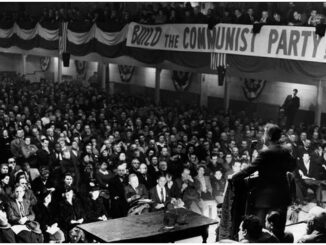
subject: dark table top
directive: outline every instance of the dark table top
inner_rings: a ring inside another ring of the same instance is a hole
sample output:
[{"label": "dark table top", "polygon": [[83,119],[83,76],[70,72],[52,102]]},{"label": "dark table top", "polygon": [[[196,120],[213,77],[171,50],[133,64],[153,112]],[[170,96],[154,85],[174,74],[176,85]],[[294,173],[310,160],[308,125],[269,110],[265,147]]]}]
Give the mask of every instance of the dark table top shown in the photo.
[{"label": "dark table top", "polygon": [[[196,230],[193,228],[205,227],[219,222],[217,221],[198,214],[189,210],[183,208],[179,208],[171,211],[186,215],[186,220],[185,224],[177,224],[171,229],[166,229],[163,224],[164,213],[163,211],[147,213],[136,216],[131,216],[115,219],[79,225],[78,227],[95,237],[104,242],[113,242],[134,241],[138,239],[147,238],[163,235],[170,232],[173,233],[189,230]],[[191,237],[191,233],[187,236]],[[196,237],[196,234],[192,235]]]}]

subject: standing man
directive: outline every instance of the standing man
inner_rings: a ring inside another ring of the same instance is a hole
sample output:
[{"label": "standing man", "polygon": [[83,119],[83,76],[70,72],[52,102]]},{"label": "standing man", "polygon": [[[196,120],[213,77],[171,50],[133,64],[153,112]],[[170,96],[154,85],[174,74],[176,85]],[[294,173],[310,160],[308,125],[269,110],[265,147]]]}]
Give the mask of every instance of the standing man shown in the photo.
[{"label": "standing man", "polygon": [[293,89],[293,94],[287,96],[282,106],[281,105],[281,109],[283,109],[286,116],[287,117],[286,122],[286,127],[288,128],[292,126],[295,118],[295,116],[300,106],[300,99],[297,95],[298,91],[297,89]]},{"label": "standing man", "polygon": [[279,142],[282,132],[278,125],[272,124],[267,124],[265,127],[265,131],[263,137],[264,142],[267,147],[261,151],[253,162],[244,169],[236,173],[231,176],[232,182],[237,181],[249,176],[258,170],[258,175],[257,182],[254,187],[254,191],[251,195],[253,206],[252,214],[257,215],[263,225],[265,222],[265,217],[268,212],[272,210],[280,210],[281,218],[281,225],[283,230],[285,228],[287,209],[291,202],[291,195],[287,173],[287,172],[294,171],[296,167],[296,160],[291,154],[289,150],[282,147]]}]

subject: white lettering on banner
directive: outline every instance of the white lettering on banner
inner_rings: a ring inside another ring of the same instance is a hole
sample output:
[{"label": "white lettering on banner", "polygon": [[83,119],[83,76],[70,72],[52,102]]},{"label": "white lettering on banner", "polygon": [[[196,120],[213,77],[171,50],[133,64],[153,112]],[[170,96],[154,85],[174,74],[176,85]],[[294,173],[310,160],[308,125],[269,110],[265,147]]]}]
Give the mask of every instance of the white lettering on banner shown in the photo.
[{"label": "white lettering on banner", "polygon": [[144,25],[133,22],[129,26],[127,38],[127,46],[150,49],[175,51],[221,53],[243,55],[288,59],[322,62],[326,62],[326,57],[325,53],[326,49],[325,37],[320,37],[315,34],[315,27],[275,26],[263,26],[259,34],[252,34],[252,25],[219,24],[210,30],[206,24],[176,24],[154,25]]}]

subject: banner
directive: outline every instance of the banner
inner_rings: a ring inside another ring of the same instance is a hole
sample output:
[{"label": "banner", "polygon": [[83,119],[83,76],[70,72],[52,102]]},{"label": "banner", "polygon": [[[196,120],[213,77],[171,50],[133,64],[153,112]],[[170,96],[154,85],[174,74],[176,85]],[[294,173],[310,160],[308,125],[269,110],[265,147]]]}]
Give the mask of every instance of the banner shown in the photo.
[{"label": "banner", "polygon": [[207,24],[182,24],[150,25],[142,25],[134,22],[129,25],[129,29],[127,39],[127,46],[141,48],[172,51],[222,53],[241,55],[266,57],[321,62],[326,62],[326,52],[325,37],[320,38],[315,32],[315,27],[275,26],[263,26],[259,34],[252,34],[252,25],[222,24],[216,25],[213,29],[209,29]]}]

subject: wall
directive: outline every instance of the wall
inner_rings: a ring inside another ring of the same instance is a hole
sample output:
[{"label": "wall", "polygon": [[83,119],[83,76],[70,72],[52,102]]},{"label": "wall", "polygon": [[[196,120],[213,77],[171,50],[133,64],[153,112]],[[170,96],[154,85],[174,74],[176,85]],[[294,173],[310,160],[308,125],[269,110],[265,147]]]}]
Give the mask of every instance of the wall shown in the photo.
[{"label": "wall", "polygon": [[[49,79],[54,81],[58,81],[58,58],[52,56],[48,70],[44,73],[41,69],[40,62],[40,56],[28,55],[26,59],[26,70],[27,72],[26,77],[32,82],[38,82],[40,79],[45,77]],[[15,71],[18,73],[22,73],[23,69],[22,66],[22,55],[12,54],[0,53],[0,71]],[[71,59],[69,67],[62,67],[62,76],[70,76],[75,80],[78,74],[76,70],[75,61]],[[98,67],[98,62],[88,62],[86,68],[86,81],[97,71]]]},{"label": "wall", "polygon": [[[247,102],[242,90],[243,80],[237,77],[231,77],[227,79],[230,83],[230,108],[233,110],[244,110],[255,111],[262,116],[275,118],[277,116],[279,107],[283,102],[287,94],[291,93],[293,87],[299,90],[299,96],[301,100],[301,105],[298,117],[304,120],[313,121],[313,112],[316,102],[317,87],[313,85],[297,84],[287,83],[284,81],[267,81],[265,88],[259,98],[252,103]],[[136,67],[131,80],[127,83],[121,81],[117,64],[110,64],[110,80],[115,83],[115,91],[143,96],[154,99],[155,77],[155,68]],[[193,74],[191,84],[186,92],[177,92],[172,81],[172,72],[168,70],[161,70],[161,102],[168,104],[175,104],[179,101],[189,104],[199,104],[200,93],[201,89],[200,84],[200,80],[198,74]],[[29,74],[28,78],[35,83],[42,77],[53,77],[53,81],[57,81],[58,58],[51,58],[50,66],[47,72],[41,72],[40,63],[40,57],[29,55],[26,61],[26,69]],[[223,104],[224,86],[218,86],[217,75],[203,74],[202,78],[207,82],[208,105],[211,110],[223,108]],[[22,72],[22,55],[0,53],[0,71],[11,71]],[[62,73],[75,79],[78,75],[76,70],[75,61],[70,59],[70,68],[62,67]],[[98,68],[98,62],[89,62],[86,69],[86,80],[96,72]],[[326,113],[326,107],[323,106],[322,113]],[[326,105],[326,96],[324,96],[323,105]],[[326,120],[326,115],[321,117]]]},{"label": "wall", "polygon": [[[289,94],[291,94],[293,89],[296,88],[299,90],[298,96],[300,97],[301,103],[300,109],[305,110],[314,110],[316,102],[317,87],[312,85],[299,84],[295,84],[278,81],[267,81],[264,89],[259,98],[252,103],[259,104],[263,103],[276,106],[280,106],[284,101],[285,97]],[[136,67],[133,75],[131,79],[128,83],[132,86],[135,85],[150,88],[155,88],[155,69],[153,68]],[[218,79],[217,75],[203,74],[203,79],[207,82],[208,96],[211,97],[223,98],[224,94],[224,86],[218,86]],[[236,77],[227,77],[230,87],[230,99],[236,101],[246,101],[242,88],[244,85],[243,79]],[[171,77],[171,71],[166,70],[162,70],[161,75],[161,89],[176,92]],[[110,81],[114,81],[116,83],[123,83],[120,78],[119,74],[118,65],[114,64],[110,64]],[[186,92],[200,94],[200,85],[198,75],[194,73],[191,85]],[[326,98],[325,96],[323,103],[326,102]],[[326,112],[326,108],[323,108],[324,112]]]},{"label": "wall", "polygon": [[21,67],[22,60],[22,56],[17,54],[12,54],[0,53],[0,71],[15,71],[19,73],[23,72],[22,71],[22,65]]}]

